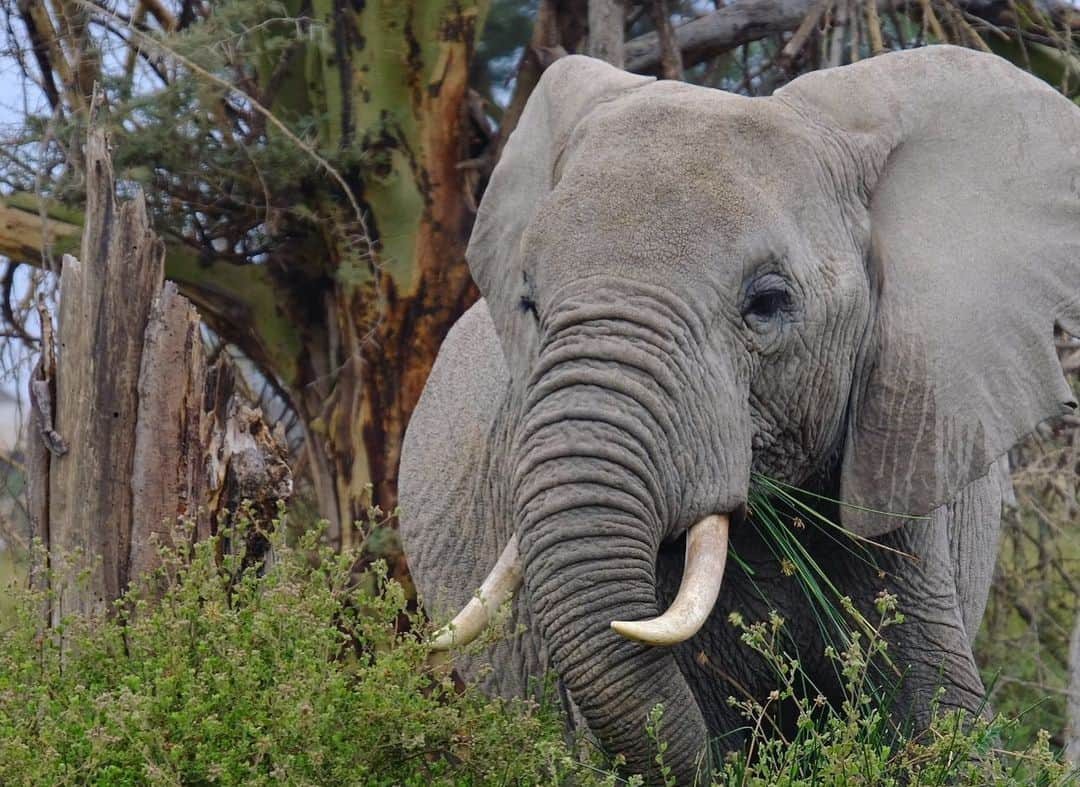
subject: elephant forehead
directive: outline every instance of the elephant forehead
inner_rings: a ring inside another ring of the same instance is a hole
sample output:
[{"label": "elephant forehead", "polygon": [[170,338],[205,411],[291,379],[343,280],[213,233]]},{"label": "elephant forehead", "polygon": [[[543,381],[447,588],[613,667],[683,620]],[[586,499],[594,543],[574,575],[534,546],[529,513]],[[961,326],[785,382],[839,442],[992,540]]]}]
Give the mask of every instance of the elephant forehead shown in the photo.
[{"label": "elephant forehead", "polygon": [[556,184],[540,206],[522,241],[526,255],[553,264],[559,259],[581,271],[597,265],[609,273],[612,265],[665,270],[686,268],[722,257],[742,259],[749,255],[783,253],[784,230],[790,228],[794,205],[803,213],[820,184],[810,141],[792,118],[772,104],[685,84],[659,83],[598,107],[571,137],[553,173]]},{"label": "elephant forehead", "polygon": [[715,162],[707,169],[696,155],[670,159],[661,165],[646,167],[606,152],[571,163],[558,185],[539,208],[522,241],[526,259],[542,262],[544,267],[571,268],[578,273],[613,272],[613,266],[639,272],[654,271],[664,275],[680,270],[694,272],[701,265],[714,264],[721,258],[739,259],[758,253],[778,253],[768,247],[783,244],[779,231],[785,223],[777,202],[741,174]]},{"label": "elephant forehead", "polygon": [[538,211],[525,239],[526,249],[548,255],[592,258],[600,251],[606,257],[615,254],[634,256],[643,255],[657,259],[685,255],[703,242],[707,244],[734,240],[751,225],[761,206],[729,183],[716,183],[710,178],[697,186],[669,171],[653,172],[624,162],[595,160],[568,173]]},{"label": "elephant forehead", "polygon": [[574,130],[555,174],[577,161],[596,162],[640,168],[658,183],[688,180],[694,190],[722,189],[725,184],[734,184],[735,193],[745,193],[747,183],[758,183],[762,191],[778,193],[818,172],[820,144],[817,133],[807,128],[807,123],[783,105],[768,99],[748,98],[713,89],[664,80],[600,105]]}]

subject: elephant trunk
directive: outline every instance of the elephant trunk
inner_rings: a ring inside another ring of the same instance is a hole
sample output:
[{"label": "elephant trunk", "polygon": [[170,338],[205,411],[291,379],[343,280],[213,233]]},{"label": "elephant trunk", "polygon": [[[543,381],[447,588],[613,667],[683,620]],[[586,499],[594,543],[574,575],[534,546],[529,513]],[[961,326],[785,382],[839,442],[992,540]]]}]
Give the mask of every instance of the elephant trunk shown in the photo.
[{"label": "elephant trunk", "polygon": [[[655,334],[635,322],[635,342],[622,340],[611,320],[589,319],[559,333],[542,349],[526,399],[518,436],[514,499],[526,597],[552,663],[592,730],[610,754],[625,754],[630,771],[654,772],[656,748],[646,733],[649,712],[658,704],[665,707],[659,735],[669,744],[663,759],[683,783],[693,783],[706,751],[707,730],[703,715],[670,650],[629,640],[612,629],[612,621],[640,621],[658,615],[656,563],[660,542],[685,530],[734,496],[713,483],[708,496],[687,487],[686,447],[695,447],[672,391],[692,392],[691,386],[678,384],[678,354],[652,352],[646,339]],[[726,538],[727,518],[715,517],[702,524]],[[713,481],[712,472],[702,467],[696,480]],[[716,431],[710,431],[707,448],[717,452]],[[588,331],[588,342],[573,341],[572,333]],[[727,464],[718,457],[709,464],[713,468]]]},{"label": "elephant trunk", "polygon": [[655,573],[656,541],[642,537],[641,512],[632,511],[632,504],[604,503],[589,481],[531,495],[522,555],[525,591],[553,665],[594,733],[610,755],[625,754],[630,772],[652,772],[655,747],[649,743],[645,728],[650,710],[660,703],[665,709],[660,734],[670,744],[664,758],[683,783],[691,783],[707,740],[706,726],[700,709],[669,649],[648,646],[624,637],[611,628],[611,622],[620,619],[638,620],[655,616],[658,612]]}]

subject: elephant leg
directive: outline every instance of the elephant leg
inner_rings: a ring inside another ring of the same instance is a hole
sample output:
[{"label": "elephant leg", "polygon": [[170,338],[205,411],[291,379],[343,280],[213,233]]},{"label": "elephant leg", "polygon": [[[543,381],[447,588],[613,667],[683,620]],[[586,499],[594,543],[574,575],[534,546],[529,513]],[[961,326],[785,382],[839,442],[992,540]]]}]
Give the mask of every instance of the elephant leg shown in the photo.
[{"label": "elephant leg", "polygon": [[882,670],[895,684],[890,710],[896,724],[922,730],[930,724],[933,702],[941,688],[940,709],[958,708],[974,714],[984,711],[984,688],[973,657],[965,616],[965,599],[958,593],[950,540],[950,521],[936,516],[924,522],[908,526],[876,539],[893,551],[879,551],[876,569],[859,569],[848,591],[870,620],[878,618],[872,602],[879,589],[895,595],[905,620],[884,630],[890,664],[882,664]]}]

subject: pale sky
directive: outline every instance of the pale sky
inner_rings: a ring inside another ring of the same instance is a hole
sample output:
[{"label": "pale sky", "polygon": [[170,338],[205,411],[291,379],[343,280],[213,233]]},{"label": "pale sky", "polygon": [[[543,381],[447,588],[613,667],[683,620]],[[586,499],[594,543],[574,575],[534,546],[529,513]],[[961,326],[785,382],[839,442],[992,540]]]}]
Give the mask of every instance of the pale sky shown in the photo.
[{"label": "pale sky", "polygon": [[[0,50],[0,140],[13,138],[20,128],[23,119],[28,112],[43,113],[49,110],[44,96],[33,83],[27,83],[15,58],[7,52],[13,48],[12,42],[6,40],[7,33],[3,32],[5,39]],[[27,397],[25,375],[19,374],[16,379],[0,379],[0,451],[6,452],[15,445]],[[0,366],[13,348],[0,346]],[[0,338],[0,345],[11,340]]]}]

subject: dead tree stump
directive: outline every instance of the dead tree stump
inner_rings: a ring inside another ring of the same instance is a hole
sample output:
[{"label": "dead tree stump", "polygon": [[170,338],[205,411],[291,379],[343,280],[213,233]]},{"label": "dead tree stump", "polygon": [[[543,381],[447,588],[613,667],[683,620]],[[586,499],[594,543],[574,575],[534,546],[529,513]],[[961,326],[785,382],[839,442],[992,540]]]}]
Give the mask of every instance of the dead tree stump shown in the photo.
[{"label": "dead tree stump", "polygon": [[164,245],[153,233],[142,193],[125,202],[118,201],[105,131],[93,127],[86,143],[86,216],[79,259],[66,255],[62,263],[58,325],[54,338],[50,316],[41,308],[43,353],[32,375],[29,462],[30,512],[34,533],[46,546],[52,572],[35,571],[32,580],[40,586],[48,576],[84,576],[77,585],[65,581],[47,613],[53,626],[68,614],[105,614],[131,582],[156,567],[158,545],[171,545],[179,517],[193,522],[193,538],[209,536],[222,513],[246,498],[262,503],[289,496],[293,487],[282,441],[274,438],[259,412],[243,407],[234,390],[232,370],[223,359],[208,369],[197,311],[171,284],[164,283]]}]

